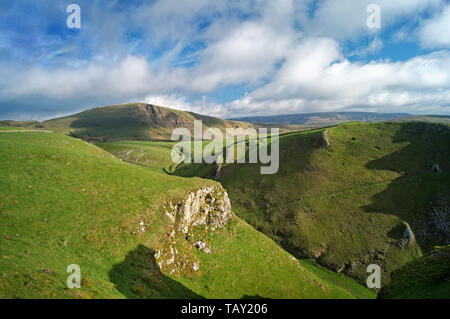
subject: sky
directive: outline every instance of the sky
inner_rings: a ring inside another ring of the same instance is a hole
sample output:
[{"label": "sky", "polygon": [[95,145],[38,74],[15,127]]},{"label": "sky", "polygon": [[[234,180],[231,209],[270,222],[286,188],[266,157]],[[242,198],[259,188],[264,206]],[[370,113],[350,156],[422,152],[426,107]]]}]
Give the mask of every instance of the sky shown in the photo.
[{"label": "sky", "polygon": [[[331,111],[400,112],[415,114],[450,114],[450,0],[238,0],[150,0],[16,0],[0,2],[0,119],[41,120],[67,115],[98,106],[142,102],[226,118]],[[67,7],[72,4],[80,5],[80,28],[69,28]],[[379,29],[376,11],[369,10],[374,4],[379,10]]]}]

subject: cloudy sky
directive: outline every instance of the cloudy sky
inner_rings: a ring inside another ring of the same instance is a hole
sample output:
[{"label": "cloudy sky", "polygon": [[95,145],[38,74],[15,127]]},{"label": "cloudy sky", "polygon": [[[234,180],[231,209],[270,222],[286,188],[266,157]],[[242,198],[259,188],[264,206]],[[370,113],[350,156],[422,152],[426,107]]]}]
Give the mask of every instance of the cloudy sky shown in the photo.
[{"label": "cloudy sky", "polygon": [[[68,0],[16,0],[0,2],[0,119],[43,119],[69,114],[96,106],[136,102],[145,102],[222,117],[281,114],[327,111],[351,111],[406,112],[416,114],[450,114],[450,0],[255,0],[250,1],[220,0]],[[81,29],[67,28],[67,5],[77,3],[81,9]],[[368,28],[367,20],[371,14],[367,10],[370,4],[377,4],[381,10],[381,28]]]}]

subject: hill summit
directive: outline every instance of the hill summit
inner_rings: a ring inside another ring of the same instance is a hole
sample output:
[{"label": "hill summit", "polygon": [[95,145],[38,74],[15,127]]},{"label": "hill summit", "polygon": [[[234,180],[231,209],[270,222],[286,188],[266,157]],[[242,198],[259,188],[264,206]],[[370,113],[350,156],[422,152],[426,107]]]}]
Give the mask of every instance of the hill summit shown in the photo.
[{"label": "hill summit", "polygon": [[43,127],[47,129],[66,134],[89,141],[100,141],[139,140],[170,140],[172,130],[179,127],[183,127],[193,130],[195,120],[202,120],[204,129],[209,127],[213,127],[225,130],[226,128],[237,127],[247,128],[252,125],[248,123],[226,120],[165,107],[142,103],[132,103],[123,105],[99,107],[84,111],[80,113],[65,117],[49,120],[42,123]]}]

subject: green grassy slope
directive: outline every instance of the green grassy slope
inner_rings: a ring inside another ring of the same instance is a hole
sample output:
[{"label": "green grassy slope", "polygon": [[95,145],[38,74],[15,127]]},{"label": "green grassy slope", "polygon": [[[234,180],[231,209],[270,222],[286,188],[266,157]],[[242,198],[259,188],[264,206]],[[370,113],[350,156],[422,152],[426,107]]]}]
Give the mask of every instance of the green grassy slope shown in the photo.
[{"label": "green grassy slope", "polygon": [[0,131],[13,131],[18,129],[14,127],[4,126],[0,126]]},{"label": "green grassy slope", "polygon": [[415,299],[423,299],[427,298],[438,299],[450,299],[450,246],[437,247],[422,257],[409,263],[397,270],[392,275],[392,279],[390,283],[382,289],[378,296],[381,299],[398,299],[402,298]]},{"label": "green grassy slope", "polygon": [[[220,181],[228,190],[236,213],[256,228],[269,236],[296,255],[315,259],[322,264],[336,271],[342,271],[364,282],[366,277],[365,269],[368,264],[376,263],[383,267],[383,283],[388,281],[390,272],[416,257],[434,245],[447,242],[448,235],[433,218],[433,209],[444,211],[450,204],[450,159],[450,132],[447,126],[419,123],[349,123],[327,129],[331,147],[324,147],[321,130],[309,132],[286,134],[280,138],[280,171],[274,175],[261,175],[258,165],[242,164],[227,164],[222,168]],[[200,169],[193,165],[191,170],[181,166],[180,175],[191,175],[197,172],[209,172],[206,168]],[[409,223],[416,237],[416,242],[408,242],[404,234],[407,228],[405,222]],[[436,173],[432,171],[433,164],[438,164],[442,172]]]},{"label": "green grassy slope", "polygon": [[[168,173],[170,174],[177,171],[179,175],[182,166],[190,171],[196,168],[210,170],[212,168],[208,165],[186,165],[183,163],[176,163],[172,161],[172,157],[171,155],[173,147],[179,143],[175,142],[151,141],[122,141],[120,142],[114,142],[102,143],[96,142],[95,144],[111,153],[115,156],[127,162],[137,164]],[[209,141],[196,141],[191,143],[190,149],[193,150],[195,143],[201,143],[203,148],[211,142]],[[192,172],[189,177],[196,176],[205,176],[207,172]],[[194,157],[192,153],[192,162]]]},{"label": "green grassy slope", "polygon": [[175,142],[136,141],[122,141],[124,142],[100,143],[96,143],[96,145],[106,150],[122,160],[142,165],[160,170],[167,169],[168,171],[173,164],[171,157],[171,152]]},{"label": "green grassy slope", "polygon": [[246,128],[252,125],[247,123],[224,120],[217,118],[205,116],[190,112],[186,112],[164,107],[151,105],[140,103],[132,103],[123,105],[100,107],[88,110],[74,115],[42,122],[44,128],[57,132],[70,135],[92,141],[98,141],[103,142],[108,141],[142,140],[170,140],[173,129],[180,127],[184,127],[190,129],[192,133],[194,120],[202,120],[204,128],[211,127],[216,127],[223,130],[228,127],[241,127]]},{"label": "green grassy slope", "polygon": [[[329,281],[318,271],[301,261],[296,260],[269,239],[235,216],[226,228],[210,235],[212,254],[206,254],[190,246],[180,238],[176,247],[188,259],[197,259],[201,265],[199,271],[186,272],[178,276],[160,272],[153,253],[166,241],[168,220],[161,206],[169,201],[176,202],[185,198],[189,192],[208,185],[218,185],[214,182],[195,178],[187,179],[168,175],[143,167],[124,163],[98,147],[80,140],[54,133],[11,133],[0,135],[0,298],[163,298],[228,297],[259,296],[271,298],[333,298],[374,297],[373,293],[364,288],[362,293],[349,288],[353,283]],[[66,267],[71,264],[81,265],[82,289],[66,289]],[[145,224],[146,230],[140,231],[141,221]]]}]

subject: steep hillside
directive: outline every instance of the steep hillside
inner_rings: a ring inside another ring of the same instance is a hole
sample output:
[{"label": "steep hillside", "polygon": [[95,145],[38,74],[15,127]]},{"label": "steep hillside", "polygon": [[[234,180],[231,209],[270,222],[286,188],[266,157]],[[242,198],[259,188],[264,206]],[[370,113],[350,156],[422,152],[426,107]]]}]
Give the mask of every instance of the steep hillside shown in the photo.
[{"label": "steep hillside", "polygon": [[200,115],[195,113],[181,111],[164,107],[140,103],[101,107],[88,110],[77,114],[62,118],[49,120],[42,123],[43,127],[47,129],[85,139],[91,141],[100,141],[147,140],[170,140],[173,129],[180,127],[185,127],[189,129],[193,132],[193,126],[194,120],[202,120],[204,128],[211,127],[216,127],[223,130],[228,127],[238,127],[247,128],[251,124],[240,122],[230,121],[212,117]]},{"label": "steep hillside", "polygon": [[443,247],[436,247],[424,256],[405,265],[393,273],[391,282],[380,291],[377,298],[384,299],[397,299],[401,298],[416,299],[423,299],[427,298],[438,299],[450,299],[450,245]]},{"label": "steep hillside", "polygon": [[[282,135],[280,139],[280,169],[276,175],[260,175],[259,165],[243,164],[227,164],[221,167],[219,182],[229,190],[235,213],[252,225],[272,238],[298,257],[312,258],[331,269],[355,277],[365,282],[367,264],[376,263],[383,267],[383,282],[388,282],[390,272],[436,245],[449,243],[450,171],[450,130],[448,126],[419,123],[348,123],[327,129],[329,147],[324,139],[323,130]],[[210,174],[214,166],[198,165],[180,166],[176,173],[186,176]]]},{"label": "steep hillside", "polygon": [[334,125],[346,122],[356,121],[365,122],[372,122],[393,120],[399,117],[403,117],[408,116],[408,114],[402,113],[382,113],[360,112],[319,112],[317,113],[291,114],[287,115],[260,116],[236,118],[235,120],[256,123],[274,123],[286,125],[286,124],[309,125],[323,126]]},{"label": "steep hillside", "polygon": [[[0,256],[0,298],[11,298],[240,298],[244,296],[259,296],[273,298],[334,298],[373,297],[373,293],[345,278],[337,278],[294,258],[269,239],[255,230],[231,212],[227,193],[216,182],[194,178],[187,179],[168,175],[143,167],[124,163],[98,147],[80,140],[54,133],[0,133]],[[81,267],[82,289],[67,289],[67,265],[77,264]]]}]

